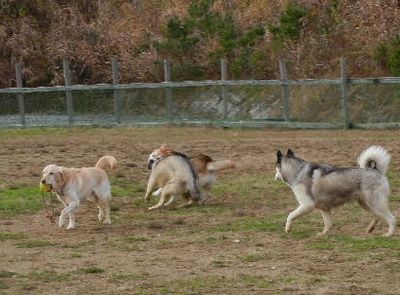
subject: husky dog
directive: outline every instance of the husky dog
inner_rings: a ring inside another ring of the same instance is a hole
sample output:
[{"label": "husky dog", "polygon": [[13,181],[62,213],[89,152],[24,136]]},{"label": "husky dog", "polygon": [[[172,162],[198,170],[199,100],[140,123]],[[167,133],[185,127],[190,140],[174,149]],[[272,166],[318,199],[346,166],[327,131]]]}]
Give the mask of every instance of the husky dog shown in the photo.
[{"label": "husky dog", "polygon": [[388,168],[390,161],[390,156],[384,148],[379,146],[370,146],[359,155],[358,160],[359,168],[340,168],[329,165],[323,165],[308,162],[295,156],[292,150],[287,150],[287,155],[283,155],[280,150],[277,153],[276,172],[275,178],[284,182],[290,186],[299,204],[298,208],[289,214],[286,222],[285,231],[289,233],[293,220],[298,218],[315,209],[321,210],[324,223],[324,228],[322,234],[326,234],[333,226],[330,212],[332,208],[352,200],[356,200],[362,208],[373,213],[374,217],[367,228],[367,232],[372,232],[379,218],[384,219],[388,224],[389,228],[385,236],[391,236],[395,233],[396,222],[395,218],[388,209],[388,196],[390,192],[388,180],[385,174]]},{"label": "husky dog", "polygon": [[[186,155],[179,153],[175,153],[168,156],[162,157],[155,157],[151,153],[148,163],[148,168],[151,169],[151,173],[148,182],[145,200],[149,202],[152,192],[159,188],[162,188],[160,199],[156,205],[147,209],[154,210],[170,204],[173,196],[181,196],[188,201],[188,206],[194,201],[199,201],[201,197],[199,190],[198,175]],[[164,204],[167,198],[171,200],[166,204]]]},{"label": "husky dog", "polygon": [[[168,148],[164,144],[161,147],[152,152],[149,158],[149,169],[151,166],[153,161],[163,157],[167,157],[173,155],[182,155],[188,159],[193,166],[198,175],[199,179],[199,186],[201,194],[201,198],[200,203],[202,204],[206,202],[210,195],[211,189],[215,182],[217,176],[217,172],[235,167],[235,163],[230,160],[215,161],[210,157],[203,154],[195,156],[189,158],[183,154]],[[152,195],[160,196],[162,191],[162,186]],[[171,204],[174,200],[176,196],[172,196],[170,200],[165,204],[167,205]]]}]

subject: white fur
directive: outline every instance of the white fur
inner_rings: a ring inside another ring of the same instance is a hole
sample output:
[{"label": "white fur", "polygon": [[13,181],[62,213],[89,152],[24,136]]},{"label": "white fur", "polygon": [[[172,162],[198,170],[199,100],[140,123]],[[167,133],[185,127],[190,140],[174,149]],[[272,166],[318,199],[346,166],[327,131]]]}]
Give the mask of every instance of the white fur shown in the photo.
[{"label": "white fur", "polygon": [[[290,232],[292,221],[300,217],[313,210],[315,205],[315,204],[311,197],[307,194],[305,185],[301,184],[297,184],[292,187],[292,189],[298,202],[300,206],[289,214],[287,220],[285,228],[285,232]],[[278,168],[277,171],[279,171]]]},{"label": "white fur", "polygon": [[365,169],[370,167],[367,167],[368,162],[373,161],[376,163],[376,169],[382,173],[382,174],[386,174],[388,167],[390,163],[391,156],[389,154],[383,147],[373,145],[375,146],[371,146],[362,152],[359,156],[357,161],[359,165],[359,167]]}]

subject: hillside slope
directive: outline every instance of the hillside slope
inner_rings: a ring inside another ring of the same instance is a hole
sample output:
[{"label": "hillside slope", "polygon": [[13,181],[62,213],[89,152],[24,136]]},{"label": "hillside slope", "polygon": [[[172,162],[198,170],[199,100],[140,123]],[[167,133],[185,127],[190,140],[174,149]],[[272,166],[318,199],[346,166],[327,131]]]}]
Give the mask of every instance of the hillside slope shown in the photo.
[{"label": "hillside slope", "polygon": [[18,61],[22,62],[24,81],[27,86],[52,85],[63,84],[62,61],[64,57],[69,58],[74,76],[74,83],[103,83],[111,81],[111,56],[118,56],[121,66],[121,82],[162,81],[162,58],[173,60],[174,80],[197,79],[215,79],[219,77],[218,59],[225,57],[230,65],[230,77],[235,78],[256,78],[269,79],[278,77],[277,58],[286,58],[289,63],[289,74],[290,78],[323,77],[337,77],[339,73],[339,57],[348,56],[350,75],[359,76],[398,75],[400,71],[400,39],[398,35],[400,24],[400,5],[398,0],[379,1],[323,0],[296,1],[272,0],[268,1],[256,0],[201,0],[197,1],[175,0],[105,0],[101,1],[79,0],[4,0],[0,9],[0,87],[15,86],[14,64]]}]

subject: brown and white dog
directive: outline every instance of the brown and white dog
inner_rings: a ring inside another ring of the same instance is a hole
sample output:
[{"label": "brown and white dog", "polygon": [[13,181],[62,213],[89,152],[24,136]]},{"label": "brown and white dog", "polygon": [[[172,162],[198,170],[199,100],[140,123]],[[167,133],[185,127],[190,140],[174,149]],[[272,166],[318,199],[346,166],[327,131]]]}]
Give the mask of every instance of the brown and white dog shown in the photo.
[{"label": "brown and white dog", "polygon": [[111,188],[109,179],[105,171],[111,169],[116,169],[117,165],[116,159],[111,156],[105,156],[100,158],[94,167],[72,168],[68,168],[50,164],[44,168],[41,183],[49,186],[52,192],[56,193],[58,199],[65,207],[62,211],[59,218],[58,226],[62,228],[65,223],[68,214],[69,222],[67,229],[72,229],[76,228],[75,217],[75,212],[84,201],[88,200],[96,202],[99,209],[98,218],[99,222],[106,224],[111,224],[110,214]]},{"label": "brown and white dog", "polygon": [[[174,155],[179,155],[187,158],[193,166],[198,175],[198,180],[201,197],[199,202],[203,205],[210,196],[211,190],[216,181],[218,171],[234,168],[235,164],[232,160],[215,161],[210,157],[206,155],[202,154],[195,156],[191,157],[187,157],[186,155],[166,147],[166,145],[162,145],[161,147],[153,151],[150,156],[148,160],[149,170],[153,162],[163,158],[168,157]],[[152,194],[156,196],[160,196],[162,191],[162,186]],[[175,200],[173,195],[170,200],[166,204],[166,206],[170,204]]]}]

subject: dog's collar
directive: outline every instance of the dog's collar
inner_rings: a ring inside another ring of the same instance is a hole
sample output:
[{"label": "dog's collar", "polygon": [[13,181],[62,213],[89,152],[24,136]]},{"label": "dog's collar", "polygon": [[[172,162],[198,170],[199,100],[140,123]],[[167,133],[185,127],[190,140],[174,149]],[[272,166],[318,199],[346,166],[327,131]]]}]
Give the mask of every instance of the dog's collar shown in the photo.
[{"label": "dog's collar", "polygon": [[166,156],[162,156],[160,157],[155,159],[152,165],[152,169],[154,169],[158,163],[165,159],[166,158],[168,157]]}]

